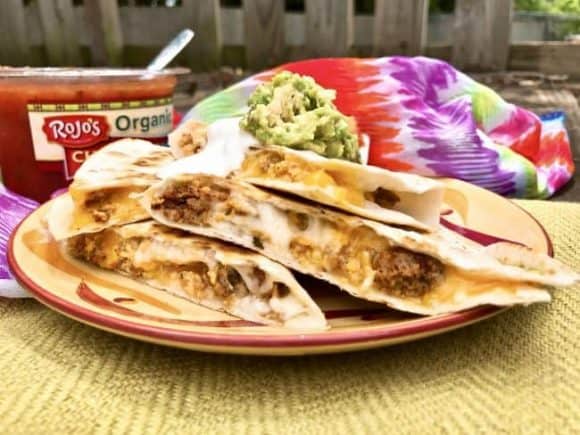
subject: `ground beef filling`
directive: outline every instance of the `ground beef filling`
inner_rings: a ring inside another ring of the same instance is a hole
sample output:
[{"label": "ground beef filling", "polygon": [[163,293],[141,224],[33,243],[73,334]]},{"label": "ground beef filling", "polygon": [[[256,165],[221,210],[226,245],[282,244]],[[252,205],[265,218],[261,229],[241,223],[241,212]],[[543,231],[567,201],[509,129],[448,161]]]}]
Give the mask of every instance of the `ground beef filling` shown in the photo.
[{"label": "ground beef filling", "polygon": [[[82,204],[87,213],[90,214],[94,221],[100,223],[108,222],[117,211],[124,212],[126,206],[131,208],[138,207],[136,200],[131,198],[131,194],[136,193],[140,193],[146,188],[142,187],[121,187],[117,188],[112,188],[88,192],[85,197]],[[149,180],[153,183],[157,177],[144,174],[141,178]],[[134,177],[130,175],[128,178]]]},{"label": "ground beef filling", "polygon": [[323,169],[316,165],[309,162],[293,156],[286,156],[281,152],[275,150],[268,149],[253,151],[248,154],[242,165],[242,173],[248,176],[252,176],[297,182],[307,182],[308,179],[320,180],[322,182],[335,184],[335,179],[329,174]]},{"label": "ground beef filling", "polygon": [[257,176],[273,178],[293,179],[292,175],[282,153],[272,150],[254,150],[248,154],[242,165],[242,171],[248,172],[252,176]]},{"label": "ground beef filling", "polygon": [[[218,262],[211,270],[206,263],[199,261],[179,265],[167,263],[157,264],[153,267],[136,267],[132,259],[135,253],[144,239],[137,237],[121,241],[111,250],[104,249],[102,244],[109,245],[105,240],[111,233],[105,231],[101,233],[77,236],[69,240],[68,251],[72,256],[109,270],[115,270],[133,278],[144,279],[170,278],[179,282],[181,287],[189,296],[199,299],[214,295],[221,299],[227,308],[237,300],[247,296],[252,293],[236,268]],[[268,301],[272,297],[284,298],[290,294],[290,288],[281,282],[274,282],[270,290],[254,295]],[[256,267],[249,271],[261,287],[266,278],[266,272]],[[269,316],[276,316],[273,311]]]},{"label": "ground beef filling", "polygon": [[[333,175],[305,161],[293,161],[286,159],[282,153],[272,150],[258,150],[249,155],[244,162],[243,169],[247,171],[250,176],[260,176],[270,178],[294,181],[302,181],[316,173],[324,174],[322,177],[330,181],[334,181],[339,185],[345,185],[338,180],[334,180]],[[374,191],[364,192],[364,198],[368,201],[373,202],[383,208],[392,209],[400,200],[399,196],[389,190],[379,187]],[[256,171],[251,168],[258,168],[258,174],[252,172]],[[355,187],[350,188],[356,191]]]},{"label": "ground beef filling", "polygon": [[152,206],[152,210],[161,210],[165,217],[175,222],[197,225],[207,225],[212,208],[215,204],[226,201],[230,195],[230,190],[226,187],[217,185],[208,177],[195,177],[187,182],[181,183],[174,183],[168,186],[160,197],[153,199]]},{"label": "ground beef filling", "polygon": [[86,235],[80,235],[67,240],[67,247],[69,254],[76,258],[78,258],[94,264],[101,265],[105,260],[104,250],[100,248],[101,242],[101,234],[97,233],[90,238]]},{"label": "ground beef filling", "polygon": [[301,213],[293,211],[286,211],[288,220],[293,228],[297,229],[301,231],[305,231],[309,228],[310,219],[308,215],[304,213]]},{"label": "ground beef filling", "polygon": [[227,297],[231,295],[235,295],[241,297],[248,295],[249,293],[248,289],[241,275],[235,268],[229,266],[219,265],[217,273],[217,284],[214,290],[217,295],[223,297]]},{"label": "ground beef filling", "polygon": [[84,203],[84,205],[95,221],[99,223],[103,223],[108,221],[114,211],[114,207],[111,200],[112,192],[108,190],[89,192]]},{"label": "ground beef filling", "polygon": [[294,257],[302,264],[317,264],[325,271],[345,277],[353,286],[361,286],[372,270],[375,274],[373,283],[376,288],[390,295],[401,297],[420,297],[426,294],[440,282],[444,275],[444,265],[437,259],[401,248],[390,248],[386,246],[381,249],[374,248],[364,244],[358,244],[357,240],[345,245],[337,252],[331,252],[317,247],[302,237],[298,236],[291,241],[289,248]]},{"label": "ground beef filling", "polygon": [[401,199],[393,192],[379,187],[375,191],[371,192],[366,192],[364,195],[367,200],[375,203],[381,207],[389,209],[393,208]]},{"label": "ground beef filling", "polygon": [[170,144],[179,158],[195,154],[205,147],[208,141],[207,124],[194,120],[190,120],[184,124],[169,137]]},{"label": "ground beef filling", "polygon": [[426,294],[440,282],[444,274],[444,265],[438,260],[429,256],[409,251],[403,248],[393,248],[374,253],[371,259],[371,264],[376,273],[375,275],[374,282],[377,286],[387,292],[396,296],[411,297],[420,297]]},{"label": "ground beef filling", "polygon": [[115,240],[116,236],[112,231],[103,231],[98,233],[80,235],[69,239],[68,246],[68,250],[69,254],[76,258],[83,260],[109,270],[115,270],[135,278],[142,278],[144,271],[140,268],[136,267],[131,259],[133,255],[143,241],[143,238],[137,237],[124,240]]}]

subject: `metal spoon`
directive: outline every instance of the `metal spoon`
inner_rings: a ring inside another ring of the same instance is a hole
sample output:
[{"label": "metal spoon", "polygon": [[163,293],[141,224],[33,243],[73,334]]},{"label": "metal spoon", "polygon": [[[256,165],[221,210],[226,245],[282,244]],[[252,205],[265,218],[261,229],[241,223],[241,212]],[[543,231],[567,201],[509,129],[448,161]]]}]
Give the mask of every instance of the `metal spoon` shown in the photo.
[{"label": "metal spoon", "polygon": [[184,29],[162,49],[159,53],[148,65],[146,69],[149,71],[159,71],[165,68],[187,45],[191,41],[195,34],[191,29]]}]

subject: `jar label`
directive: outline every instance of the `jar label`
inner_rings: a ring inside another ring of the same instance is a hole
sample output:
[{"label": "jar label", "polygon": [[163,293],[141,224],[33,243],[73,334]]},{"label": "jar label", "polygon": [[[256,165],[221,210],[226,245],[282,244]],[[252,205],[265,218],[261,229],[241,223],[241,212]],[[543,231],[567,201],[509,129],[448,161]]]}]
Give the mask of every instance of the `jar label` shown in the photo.
[{"label": "jar label", "polygon": [[144,138],[154,141],[163,140],[172,129],[173,106],[171,97],[147,100],[100,103],[61,104],[31,103],[27,106],[35,158],[40,163],[55,163],[64,162],[64,169],[67,180],[71,178],[89,155],[115,139],[126,137]]}]

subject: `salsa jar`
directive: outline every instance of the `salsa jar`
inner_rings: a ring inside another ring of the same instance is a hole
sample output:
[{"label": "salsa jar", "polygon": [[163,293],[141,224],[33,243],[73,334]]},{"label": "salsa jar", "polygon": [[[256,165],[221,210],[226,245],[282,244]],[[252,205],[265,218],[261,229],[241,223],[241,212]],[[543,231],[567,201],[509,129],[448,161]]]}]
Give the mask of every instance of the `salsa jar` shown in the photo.
[{"label": "salsa jar", "polygon": [[8,189],[39,201],[46,201],[55,190],[66,187],[88,155],[110,142],[123,137],[137,137],[160,143],[165,143],[167,134],[173,129],[173,95],[178,75],[188,73],[187,69],[170,69],[156,72],[134,69],[64,68],[7,68],[0,68],[0,165],[2,172],[2,181]]}]

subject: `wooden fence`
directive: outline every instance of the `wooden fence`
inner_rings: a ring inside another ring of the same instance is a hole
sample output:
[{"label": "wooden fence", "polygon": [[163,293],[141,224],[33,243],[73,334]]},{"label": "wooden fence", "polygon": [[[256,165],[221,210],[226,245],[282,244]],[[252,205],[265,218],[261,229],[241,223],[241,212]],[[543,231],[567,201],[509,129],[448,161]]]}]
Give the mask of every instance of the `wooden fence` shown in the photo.
[{"label": "wooden fence", "polygon": [[197,70],[208,70],[224,64],[245,67],[256,70],[289,60],[321,56],[374,56],[400,54],[409,55],[423,54],[448,60],[463,70],[496,71],[509,68],[578,75],[577,61],[580,57],[580,44],[561,42],[537,42],[509,44],[513,4],[512,0],[456,0],[452,44],[444,46],[427,46],[428,0],[374,0],[374,15],[354,15],[353,0],[305,0],[304,12],[286,12],[284,0],[243,0],[240,8],[223,8],[218,0],[182,0],[178,7],[154,7],[120,6],[116,0],[86,0],[79,6],[71,0],[0,0],[0,64],[21,65],[144,65],[162,45],[182,28],[189,27],[196,31],[196,37],[178,61]]}]

